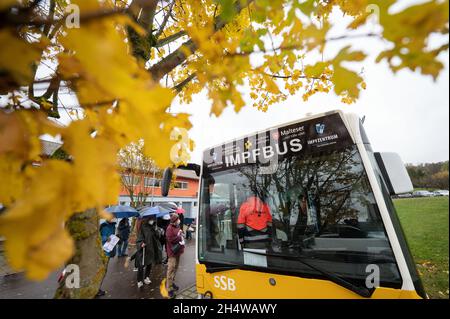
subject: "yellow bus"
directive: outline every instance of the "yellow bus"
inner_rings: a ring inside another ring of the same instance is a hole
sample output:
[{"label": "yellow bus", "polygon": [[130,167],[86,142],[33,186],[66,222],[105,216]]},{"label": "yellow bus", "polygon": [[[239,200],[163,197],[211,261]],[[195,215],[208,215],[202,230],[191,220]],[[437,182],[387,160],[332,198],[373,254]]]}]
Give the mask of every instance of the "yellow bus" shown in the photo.
[{"label": "yellow bus", "polygon": [[[390,196],[412,191],[412,185],[404,165],[398,155],[393,153],[374,153],[366,135],[361,121],[357,115],[340,111],[333,111],[308,117],[251,134],[209,148],[204,151],[202,165],[189,164],[183,169],[194,169],[201,178],[196,233],[196,285],[200,298],[427,298],[425,293]],[[166,169],[163,178],[163,196],[168,194],[172,169]]]}]

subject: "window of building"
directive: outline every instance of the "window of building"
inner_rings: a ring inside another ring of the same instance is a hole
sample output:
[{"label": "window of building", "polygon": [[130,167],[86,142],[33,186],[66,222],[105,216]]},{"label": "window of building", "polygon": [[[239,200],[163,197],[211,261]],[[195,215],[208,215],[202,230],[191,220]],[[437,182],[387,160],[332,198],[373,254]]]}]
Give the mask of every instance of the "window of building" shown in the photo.
[{"label": "window of building", "polygon": [[145,177],[144,180],[144,186],[147,187],[151,187],[160,188],[161,186],[161,179],[149,178],[151,177]]},{"label": "window of building", "polygon": [[175,182],[174,184],[174,188],[177,189],[184,189],[182,190],[188,189],[188,182]]},{"label": "window of building", "polygon": [[136,186],[140,184],[141,178],[140,176],[135,176],[126,175],[122,176],[125,185],[131,185]]}]

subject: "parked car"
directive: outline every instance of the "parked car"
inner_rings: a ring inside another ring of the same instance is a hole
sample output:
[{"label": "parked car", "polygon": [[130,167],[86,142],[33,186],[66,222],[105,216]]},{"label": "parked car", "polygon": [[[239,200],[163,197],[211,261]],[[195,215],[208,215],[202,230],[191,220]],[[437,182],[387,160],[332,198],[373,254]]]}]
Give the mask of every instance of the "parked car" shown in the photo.
[{"label": "parked car", "polygon": [[434,194],[434,196],[449,196],[449,190],[437,190],[433,192]]},{"label": "parked car", "polygon": [[413,192],[413,197],[433,197],[435,196],[434,193],[431,192],[426,190],[419,190],[421,191],[417,191]]},{"label": "parked car", "polygon": [[413,194],[411,193],[403,193],[405,194],[400,194],[396,197],[399,198],[409,198],[413,197]]}]

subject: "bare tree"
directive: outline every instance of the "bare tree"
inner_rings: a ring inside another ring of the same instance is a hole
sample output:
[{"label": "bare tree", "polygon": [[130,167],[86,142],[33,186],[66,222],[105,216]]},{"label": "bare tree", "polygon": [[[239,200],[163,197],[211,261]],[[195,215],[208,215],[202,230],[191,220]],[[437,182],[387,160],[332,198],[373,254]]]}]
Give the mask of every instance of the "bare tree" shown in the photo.
[{"label": "bare tree", "polygon": [[158,181],[161,177],[161,171],[155,165],[153,160],[145,156],[143,151],[144,147],[144,141],[140,140],[139,142],[130,144],[126,147],[120,150],[118,157],[119,168],[121,175],[121,182],[127,193],[130,199],[131,206],[137,208],[144,206],[149,196],[154,195],[154,187],[158,187]]}]

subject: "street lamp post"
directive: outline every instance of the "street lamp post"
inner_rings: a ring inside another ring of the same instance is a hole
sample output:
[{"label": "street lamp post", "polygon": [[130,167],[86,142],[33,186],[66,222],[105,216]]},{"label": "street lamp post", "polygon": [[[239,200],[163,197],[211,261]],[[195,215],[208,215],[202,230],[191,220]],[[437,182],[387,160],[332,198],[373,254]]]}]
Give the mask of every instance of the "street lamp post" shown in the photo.
[{"label": "street lamp post", "polygon": [[156,173],[156,169],[154,164],[153,167],[153,176],[152,183],[151,200],[151,206],[153,206],[154,198],[154,191],[156,179],[155,180]]}]

